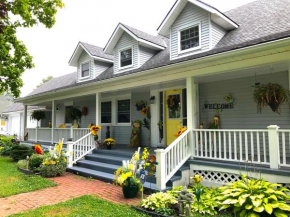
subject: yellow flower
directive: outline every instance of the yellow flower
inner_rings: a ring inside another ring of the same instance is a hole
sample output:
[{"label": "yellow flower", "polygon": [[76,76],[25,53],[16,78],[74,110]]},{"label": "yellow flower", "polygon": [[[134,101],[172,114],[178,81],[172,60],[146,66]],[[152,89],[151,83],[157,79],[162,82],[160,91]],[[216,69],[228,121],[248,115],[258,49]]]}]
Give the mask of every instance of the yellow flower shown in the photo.
[{"label": "yellow flower", "polygon": [[128,169],[131,170],[132,170],[132,164],[129,164]]},{"label": "yellow flower", "polygon": [[203,181],[203,177],[198,175],[193,176],[195,177],[190,177],[190,179],[192,179],[194,183],[198,184],[201,183],[202,179]]}]

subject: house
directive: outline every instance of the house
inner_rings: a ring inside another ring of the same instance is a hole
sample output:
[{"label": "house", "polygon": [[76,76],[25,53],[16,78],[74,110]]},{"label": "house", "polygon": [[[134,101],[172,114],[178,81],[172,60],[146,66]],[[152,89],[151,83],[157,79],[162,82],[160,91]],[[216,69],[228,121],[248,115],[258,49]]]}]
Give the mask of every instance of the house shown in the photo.
[{"label": "house", "polygon": [[4,132],[3,133],[7,131],[7,118],[4,114],[3,116],[3,111],[4,111],[13,104],[13,99],[9,94],[5,93],[4,93],[0,95],[0,132]]},{"label": "house", "polygon": [[[23,132],[29,132],[29,140],[52,142],[64,138],[69,150],[73,153],[69,160],[69,171],[106,180],[112,178],[115,168],[120,165],[123,159],[130,158],[130,154],[124,145],[129,143],[133,121],[146,118],[134,105],[141,101],[146,101],[151,113],[150,130],[142,126],[140,144],[155,151],[158,164],[156,176],[156,188],[165,189],[169,186],[186,183],[192,175],[197,173],[204,176],[205,183],[218,185],[239,179],[240,171],[246,169],[249,176],[256,177],[261,173],[268,180],[289,185],[290,149],[289,143],[290,121],[290,113],[287,105],[282,106],[280,115],[268,109],[263,109],[262,113],[257,113],[257,106],[252,98],[256,84],[278,83],[288,90],[290,83],[290,0],[258,0],[224,13],[198,0],[177,0],[158,28],[156,35],[151,35],[119,22],[104,48],[82,42],[79,42],[68,64],[76,68],[76,72],[52,79],[25,97],[15,100],[24,104],[24,117],[27,117],[28,106],[50,106],[51,110],[52,128],[28,128],[24,118]],[[87,126],[91,123],[103,126],[99,137],[104,140],[106,133],[106,125],[110,127],[111,137],[118,141],[115,150],[108,151],[95,149],[95,144]],[[64,111],[72,106],[87,110],[79,122],[80,128],[58,128],[67,122]],[[174,135],[180,126],[187,126],[187,130],[176,139]],[[208,129],[210,124],[217,126],[217,120],[220,126]],[[67,140],[72,137],[72,142]]]},{"label": "house", "polygon": [[[22,103],[16,103],[5,109],[2,113],[2,115],[6,117],[7,127],[7,133],[11,135],[16,135],[19,139],[23,140],[24,139],[23,122],[23,115],[24,107]],[[43,128],[48,127],[48,123],[51,118],[51,111],[47,111],[44,107],[36,106],[28,106],[27,111],[27,116],[26,118],[27,122],[26,124],[27,128],[34,128],[41,127]],[[31,118],[31,115],[34,110],[42,110],[46,113],[46,118],[42,120],[39,121],[39,123]]]}]

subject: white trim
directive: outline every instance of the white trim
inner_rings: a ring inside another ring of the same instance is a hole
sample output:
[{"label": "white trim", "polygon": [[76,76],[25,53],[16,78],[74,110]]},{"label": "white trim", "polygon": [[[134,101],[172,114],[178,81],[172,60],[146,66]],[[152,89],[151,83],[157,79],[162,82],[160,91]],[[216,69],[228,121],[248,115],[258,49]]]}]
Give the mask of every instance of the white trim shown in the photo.
[{"label": "white trim", "polygon": [[209,49],[212,49],[213,48],[212,39],[212,26],[210,14],[209,15],[209,20],[208,18],[209,26]]},{"label": "white trim", "polygon": [[[118,51],[119,58],[118,63],[118,69],[120,73],[120,69],[121,70],[133,67],[134,65],[134,46],[132,46],[134,45],[123,48],[119,50]],[[131,49],[132,53],[130,54],[132,54],[131,58],[132,56],[132,61],[131,65],[126,65],[128,66],[121,67],[121,52],[128,50]]]},{"label": "white trim", "polygon": [[[189,25],[180,27],[177,31],[178,31],[178,54],[181,54],[190,52],[201,49],[202,45],[201,47],[201,22],[197,22],[199,23],[194,23]],[[199,46],[184,50],[181,50],[181,31],[182,31],[192,28],[196,27],[197,26],[198,26],[199,36]]]},{"label": "white trim", "polygon": [[[83,80],[87,79],[91,77],[91,61],[90,60],[86,60],[86,61],[80,63],[80,75],[79,80]],[[87,76],[82,77],[82,69],[84,64],[88,64],[87,63],[89,64],[89,75]]]}]

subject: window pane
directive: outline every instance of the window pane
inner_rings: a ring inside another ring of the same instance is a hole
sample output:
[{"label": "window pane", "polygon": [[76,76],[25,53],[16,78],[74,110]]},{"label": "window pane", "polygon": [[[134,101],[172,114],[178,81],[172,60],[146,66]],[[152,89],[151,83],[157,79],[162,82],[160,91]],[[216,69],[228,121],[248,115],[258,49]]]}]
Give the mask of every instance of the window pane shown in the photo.
[{"label": "window pane", "polygon": [[187,29],[180,32],[180,40],[181,50],[186,50],[194,47],[198,47],[200,45],[199,42],[199,26],[198,26]]},{"label": "window pane", "polygon": [[81,71],[82,69],[81,75],[82,77],[86,77],[89,76],[89,63],[84,63],[86,64],[82,64]]},{"label": "window pane", "polygon": [[111,119],[112,115],[111,109],[112,105],[111,107],[111,102],[102,102],[101,105],[101,123],[111,123]]},{"label": "window pane", "polygon": [[178,109],[174,110],[173,110],[169,108],[168,109],[169,115],[169,119],[176,119],[181,118],[181,109],[180,98],[180,94],[174,94],[176,95],[172,95],[168,96],[168,98],[170,97],[177,98],[177,101],[179,101]]},{"label": "window pane", "polygon": [[86,77],[89,76],[89,70],[85,70],[87,71],[82,71],[82,77]]},{"label": "window pane", "polygon": [[118,102],[118,123],[130,123],[130,100],[121,100],[119,101]]},{"label": "window pane", "polygon": [[121,56],[120,54],[121,58],[120,63],[121,63],[121,67],[127,66],[132,64],[132,49],[127,49],[129,50],[121,51]]}]

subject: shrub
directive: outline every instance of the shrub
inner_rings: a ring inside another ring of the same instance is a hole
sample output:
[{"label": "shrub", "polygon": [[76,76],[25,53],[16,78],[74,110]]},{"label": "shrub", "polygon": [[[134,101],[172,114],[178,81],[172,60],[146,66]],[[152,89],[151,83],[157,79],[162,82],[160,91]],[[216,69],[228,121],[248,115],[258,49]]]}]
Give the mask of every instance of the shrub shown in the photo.
[{"label": "shrub", "polygon": [[18,160],[17,166],[22,169],[26,169],[26,160],[20,160],[19,162]]},{"label": "shrub", "polygon": [[160,212],[163,208],[164,212],[166,210],[167,212],[169,207],[170,209],[173,205],[178,203],[175,197],[173,196],[169,193],[159,192],[160,193],[155,193],[149,196],[145,199],[142,202],[141,208],[142,207],[150,210],[157,211],[157,208]]},{"label": "shrub", "polygon": [[283,192],[290,191],[277,184],[272,184],[264,180],[249,179],[243,174],[242,180],[232,183],[231,183],[224,187],[220,187],[221,193],[216,199],[221,207],[220,206],[220,210],[227,209],[233,209],[234,213],[240,213],[240,217],[249,216],[257,217],[262,216],[273,215],[277,217],[287,217],[289,214],[290,206],[286,204],[286,200],[290,198]]},{"label": "shrub", "polygon": [[32,154],[32,149],[26,146],[22,145],[13,145],[10,151],[10,156],[12,159],[12,160],[16,162],[20,160],[26,159],[27,156],[31,156]]},{"label": "shrub", "polygon": [[12,136],[10,137],[0,136],[0,155],[3,156],[10,156],[12,145],[13,147],[12,139],[14,139],[14,137]]},{"label": "shrub", "polygon": [[33,171],[35,173],[40,172],[40,168],[43,162],[44,157],[42,155],[34,154],[30,157],[29,161],[29,165],[28,163],[29,170]]},{"label": "shrub", "polygon": [[45,154],[43,160],[43,162],[40,169],[41,175],[44,177],[54,177],[62,175],[63,173],[66,169],[66,156],[65,152],[62,151],[62,144],[60,141],[55,147],[53,150],[50,149],[48,154]]}]

